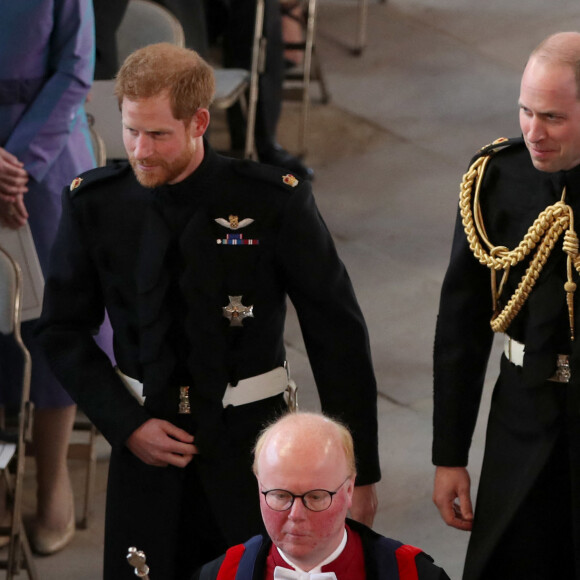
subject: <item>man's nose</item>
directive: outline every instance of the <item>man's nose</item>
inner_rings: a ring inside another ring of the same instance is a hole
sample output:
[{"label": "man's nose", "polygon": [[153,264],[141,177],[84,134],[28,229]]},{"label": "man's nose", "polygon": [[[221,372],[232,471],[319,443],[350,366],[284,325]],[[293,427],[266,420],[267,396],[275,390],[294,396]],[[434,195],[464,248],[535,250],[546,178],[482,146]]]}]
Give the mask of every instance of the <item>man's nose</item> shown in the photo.
[{"label": "man's nose", "polygon": [[302,498],[295,498],[295,499],[290,509],[289,515],[289,519],[296,520],[304,519],[306,517],[309,510],[304,505]]},{"label": "man's nose", "polygon": [[133,154],[136,159],[145,159],[151,155],[152,151],[152,147],[150,138],[146,135],[139,135],[135,140],[135,145]]},{"label": "man's nose", "polygon": [[545,136],[545,131],[544,126],[542,121],[536,117],[532,117],[529,123],[529,126],[526,137],[527,137],[528,141],[537,142]]}]

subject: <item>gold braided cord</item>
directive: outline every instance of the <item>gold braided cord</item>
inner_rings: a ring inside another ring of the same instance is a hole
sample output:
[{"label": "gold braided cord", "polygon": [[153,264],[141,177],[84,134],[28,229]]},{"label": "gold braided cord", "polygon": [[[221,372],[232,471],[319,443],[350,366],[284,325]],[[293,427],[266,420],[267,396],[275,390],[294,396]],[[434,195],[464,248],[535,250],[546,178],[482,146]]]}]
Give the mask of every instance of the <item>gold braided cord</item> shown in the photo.
[{"label": "gold braided cord", "polygon": [[[494,314],[490,322],[493,332],[505,332],[528,298],[544,266],[561,234],[565,231],[563,248],[567,255],[567,280],[565,287],[572,341],[574,339],[573,295],[577,285],[573,281],[573,269],[580,273],[579,241],[575,232],[572,208],[565,203],[566,190],[564,189],[561,200],[542,211],[531,226],[517,247],[511,250],[503,246],[494,246],[487,236],[480,205],[480,192],[483,175],[491,155],[485,155],[478,158],[463,177],[460,190],[460,211],[464,228],[470,248],[477,260],[491,270],[492,280],[492,293]],[[514,293],[501,312],[498,312],[498,302],[511,267],[519,263],[536,250],[527,269]],[[499,286],[496,279],[496,272],[503,272]]]}]

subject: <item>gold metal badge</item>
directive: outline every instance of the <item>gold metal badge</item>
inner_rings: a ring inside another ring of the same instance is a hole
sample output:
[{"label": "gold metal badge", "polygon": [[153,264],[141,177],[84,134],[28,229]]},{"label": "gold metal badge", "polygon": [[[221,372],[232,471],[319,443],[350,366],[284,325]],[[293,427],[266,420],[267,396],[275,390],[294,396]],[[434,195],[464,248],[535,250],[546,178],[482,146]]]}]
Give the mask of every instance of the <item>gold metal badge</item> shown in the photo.
[{"label": "gold metal badge", "polygon": [[222,226],[232,230],[240,229],[245,227],[249,225],[255,221],[251,218],[247,218],[239,220],[238,216],[234,215],[229,215],[228,220],[221,218],[216,218],[215,222]]},{"label": "gold metal badge", "polygon": [[288,185],[292,187],[296,187],[299,183],[299,181],[294,175],[290,174],[287,174],[282,177],[283,182]]},{"label": "gold metal badge", "polygon": [[70,191],[72,191],[80,186],[80,185],[83,180],[81,177],[77,177],[71,182],[70,187]]}]

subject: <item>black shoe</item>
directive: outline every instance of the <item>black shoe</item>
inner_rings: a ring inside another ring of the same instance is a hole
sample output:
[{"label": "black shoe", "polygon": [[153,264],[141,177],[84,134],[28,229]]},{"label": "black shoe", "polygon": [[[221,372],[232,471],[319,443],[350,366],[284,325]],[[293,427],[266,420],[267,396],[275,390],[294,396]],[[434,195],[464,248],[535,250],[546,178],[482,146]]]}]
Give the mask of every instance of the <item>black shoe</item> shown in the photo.
[{"label": "black shoe", "polygon": [[302,162],[298,157],[294,156],[277,144],[269,148],[258,152],[258,155],[260,162],[284,168],[290,171],[298,177],[302,179],[312,181],[314,178],[314,173],[313,169],[306,166]]}]

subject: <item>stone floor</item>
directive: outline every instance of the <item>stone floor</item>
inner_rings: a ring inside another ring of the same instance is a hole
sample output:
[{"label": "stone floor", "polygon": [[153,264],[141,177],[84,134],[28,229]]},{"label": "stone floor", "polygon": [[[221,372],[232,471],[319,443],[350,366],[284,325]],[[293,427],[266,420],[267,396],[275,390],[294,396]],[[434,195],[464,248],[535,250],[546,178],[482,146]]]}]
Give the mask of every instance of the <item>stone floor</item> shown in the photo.
[{"label": "stone floor", "polygon": [[[330,104],[313,103],[307,160],[316,170],[315,195],[349,270],[369,327],[378,382],[383,481],[378,485],[380,504],[375,526],[378,531],[424,548],[446,569],[452,579],[460,578],[468,535],[444,526],[430,500],[433,471],[430,461],[431,429],[431,353],[439,290],[447,262],[460,178],[473,151],[497,137],[518,135],[517,106],[519,79],[528,53],[545,36],[559,30],[580,29],[580,6],[576,0],[394,0],[369,5],[368,46],[360,58],[350,54],[355,42],[357,3],[353,0],[320,0],[318,48],[331,95]],[[101,444],[94,518],[88,530],[80,530],[68,549],[55,556],[35,560],[42,580],[100,579],[107,448]],[[302,389],[302,407],[315,409],[317,401],[296,319],[291,315],[287,331],[289,357],[295,379]],[[297,105],[287,103],[279,137],[290,150],[296,148]],[[485,425],[478,425],[471,456],[471,473],[476,487]],[[77,463],[72,465],[79,507],[82,500],[82,469]],[[32,465],[28,477],[27,510],[33,510]],[[496,361],[492,362],[489,382],[494,381]],[[482,406],[485,415],[489,392]]]}]

